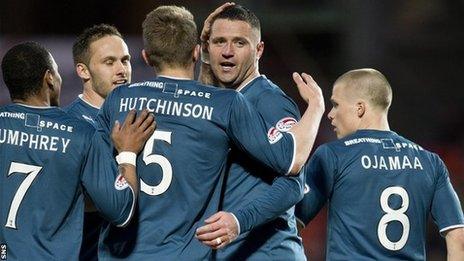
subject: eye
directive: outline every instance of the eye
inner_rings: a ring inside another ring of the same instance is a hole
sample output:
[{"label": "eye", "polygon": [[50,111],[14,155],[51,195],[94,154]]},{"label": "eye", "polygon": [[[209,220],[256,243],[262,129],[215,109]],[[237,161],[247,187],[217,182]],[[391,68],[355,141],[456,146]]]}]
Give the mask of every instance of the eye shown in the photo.
[{"label": "eye", "polygon": [[110,59],[111,60],[106,60],[104,63],[107,65],[113,65],[114,61]]}]

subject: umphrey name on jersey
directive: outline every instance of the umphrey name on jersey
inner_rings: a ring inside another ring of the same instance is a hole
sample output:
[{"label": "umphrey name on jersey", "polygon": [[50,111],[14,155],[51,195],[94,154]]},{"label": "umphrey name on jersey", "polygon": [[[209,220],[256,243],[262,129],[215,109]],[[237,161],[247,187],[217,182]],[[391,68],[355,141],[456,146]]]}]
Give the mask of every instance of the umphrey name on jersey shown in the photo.
[{"label": "umphrey name on jersey", "polygon": [[56,151],[66,153],[67,148],[70,142],[70,139],[55,136],[41,135],[28,133],[16,130],[6,129],[0,129],[0,144],[8,144],[16,146],[26,146],[31,149],[39,150]]},{"label": "umphrey name on jersey", "polygon": [[134,98],[120,98],[119,111],[122,112],[132,110],[134,109],[139,110],[147,109],[151,112],[157,114],[161,114],[182,117],[211,120],[214,108],[206,105],[197,104],[180,102],[175,101],[158,99],[143,97],[138,97]]}]

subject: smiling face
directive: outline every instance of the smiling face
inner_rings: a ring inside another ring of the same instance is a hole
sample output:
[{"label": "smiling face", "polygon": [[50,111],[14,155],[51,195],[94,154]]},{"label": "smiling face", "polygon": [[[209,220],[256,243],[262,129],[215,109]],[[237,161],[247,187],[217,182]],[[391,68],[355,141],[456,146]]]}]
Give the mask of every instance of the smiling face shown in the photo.
[{"label": "smiling face", "polygon": [[251,27],[248,23],[239,20],[217,19],[213,23],[209,40],[209,49],[211,69],[221,85],[230,88],[237,88],[259,75],[258,68],[258,61],[262,54],[264,47],[264,43],[260,42],[259,31]]},{"label": "smiling face", "polygon": [[90,77],[91,85],[95,92],[99,94],[104,99],[116,86],[121,84],[130,83],[131,77],[131,70],[130,57],[127,45],[125,43],[119,36],[106,36],[91,43],[90,48],[90,58],[88,66]]}]

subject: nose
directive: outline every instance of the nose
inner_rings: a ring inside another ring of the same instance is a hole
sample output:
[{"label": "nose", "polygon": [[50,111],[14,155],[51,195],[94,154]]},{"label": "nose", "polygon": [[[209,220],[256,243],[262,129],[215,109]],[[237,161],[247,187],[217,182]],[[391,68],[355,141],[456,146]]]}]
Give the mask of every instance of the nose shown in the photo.
[{"label": "nose", "polygon": [[327,117],[330,119],[328,120],[333,120],[334,118],[334,109],[332,108],[328,114]]},{"label": "nose", "polygon": [[118,61],[116,65],[116,74],[119,75],[125,75],[127,71],[127,67],[126,64],[121,61]]},{"label": "nose", "polygon": [[225,44],[222,50],[222,56],[225,58],[230,58],[234,56],[234,50],[233,43],[228,43],[226,44]]}]

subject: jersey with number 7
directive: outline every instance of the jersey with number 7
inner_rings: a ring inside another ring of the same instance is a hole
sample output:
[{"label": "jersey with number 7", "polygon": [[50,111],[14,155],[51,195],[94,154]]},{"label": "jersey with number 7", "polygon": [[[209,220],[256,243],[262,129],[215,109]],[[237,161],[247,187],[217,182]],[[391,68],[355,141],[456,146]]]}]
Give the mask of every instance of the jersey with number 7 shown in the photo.
[{"label": "jersey with number 7", "polygon": [[342,139],[320,146],[312,157],[306,169],[306,183],[311,187],[302,202],[297,205],[296,216],[307,224],[328,198],[329,204],[327,252],[327,260],[425,260],[426,229],[429,212],[441,232],[454,228],[464,226],[464,219],[459,200],[450,182],[447,169],[441,159],[435,154],[427,151],[416,144],[390,131],[360,130]]}]

